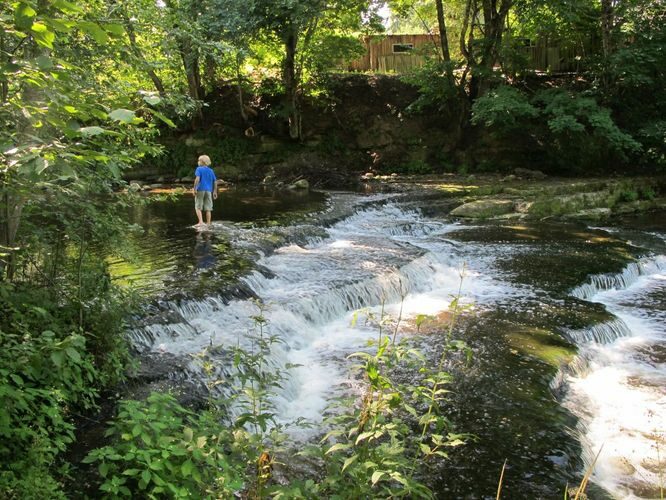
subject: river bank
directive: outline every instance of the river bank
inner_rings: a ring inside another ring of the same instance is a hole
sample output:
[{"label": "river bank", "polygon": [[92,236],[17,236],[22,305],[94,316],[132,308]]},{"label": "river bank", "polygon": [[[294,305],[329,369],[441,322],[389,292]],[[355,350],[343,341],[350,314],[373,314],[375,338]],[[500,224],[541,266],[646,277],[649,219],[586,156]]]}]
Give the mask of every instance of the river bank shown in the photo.
[{"label": "river bank", "polygon": [[[467,175],[450,174],[428,175],[376,175],[369,172],[348,181],[358,192],[395,192],[410,193],[420,196],[426,195],[434,201],[431,210],[437,205],[441,213],[449,213],[455,217],[467,219],[530,220],[557,219],[561,220],[608,221],[614,217],[666,209],[666,176],[623,177],[611,178],[550,178],[538,170],[518,169],[510,175],[489,174]],[[182,194],[190,189],[191,178],[177,179],[156,178],[149,181],[131,181],[129,191],[162,194],[169,193]],[[273,177],[263,180],[259,185],[261,189],[295,191],[308,190],[310,185],[307,178],[301,178],[296,182]],[[229,188],[233,184],[222,182],[222,189]]]}]

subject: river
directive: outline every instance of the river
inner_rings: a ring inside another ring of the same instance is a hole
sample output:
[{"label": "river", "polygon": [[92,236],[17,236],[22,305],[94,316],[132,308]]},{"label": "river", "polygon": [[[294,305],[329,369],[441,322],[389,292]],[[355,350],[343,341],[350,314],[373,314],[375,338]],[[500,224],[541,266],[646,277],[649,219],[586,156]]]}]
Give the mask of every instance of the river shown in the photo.
[{"label": "river", "polygon": [[[589,227],[576,223],[546,222],[510,222],[462,223],[449,218],[432,193],[390,194],[270,192],[235,189],[223,192],[217,202],[210,231],[198,232],[190,226],[195,222],[190,196],[139,207],[129,217],[144,230],[108,261],[115,281],[136,287],[148,300],[144,315],[128,333],[140,358],[162,365],[166,379],[205,385],[205,377],[195,356],[210,345],[224,349],[243,343],[257,309],[256,300],[263,302],[269,330],[285,341],[271,352],[276,364],[297,364],[277,398],[278,417],[295,441],[313,438],[331,397],[360,389],[346,356],[364,346],[377,332],[363,322],[351,321],[356,311],[366,308],[378,314],[383,303],[388,314],[403,317],[404,335],[413,336],[425,351],[436,351],[441,339],[436,330],[417,333],[413,323],[417,315],[437,316],[447,309],[462,282],[462,300],[471,308],[454,333],[472,347],[472,361],[457,369],[446,408],[456,428],[477,438],[454,450],[429,481],[439,498],[494,498],[502,465],[507,459],[502,498],[562,498],[567,483],[576,485],[601,448],[589,492],[592,498],[658,498],[664,467],[666,420],[666,220],[662,214],[618,221],[611,227]],[[212,360],[222,374],[229,359],[222,354]],[[315,425],[306,429],[292,423],[303,417]]]}]

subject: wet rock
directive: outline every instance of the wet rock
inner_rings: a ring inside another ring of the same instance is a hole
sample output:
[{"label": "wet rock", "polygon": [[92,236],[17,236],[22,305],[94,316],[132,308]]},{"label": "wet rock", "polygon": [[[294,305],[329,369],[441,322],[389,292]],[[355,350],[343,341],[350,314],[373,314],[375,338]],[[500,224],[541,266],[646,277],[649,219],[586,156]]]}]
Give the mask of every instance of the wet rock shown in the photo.
[{"label": "wet rock", "polygon": [[180,357],[167,353],[150,353],[140,357],[136,371],[131,374],[132,378],[146,382],[175,378],[173,373],[182,373],[186,371],[189,359],[184,357]]},{"label": "wet rock", "polygon": [[608,218],[611,214],[611,209],[607,208],[600,207],[591,209],[581,210],[568,216],[570,218],[590,220],[596,221],[601,220]]},{"label": "wet rock", "polygon": [[361,177],[362,180],[370,180],[374,178],[374,173],[370,172],[366,172],[368,173],[364,173]]},{"label": "wet rock", "polygon": [[185,144],[188,146],[193,146],[195,147],[204,145],[206,141],[204,139],[198,138],[191,136],[189,136],[185,138]]},{"label": "wet rock", "polygon": [[510,213],[514,211],[514,202],[510,200],[490,199],[486,199],[463,204],[451,211],[451,216],[470,218],[488,218]]},{"label": "wet rock", "polygon": [[512,174],[501,179],[501,182],[508,182],[515,181],[517,178],[517,176]]},{"label": "wet rock", "polygon": [[361,149],[367,149],[375,147],[381,147],[391,145],[393,142],[392,132],[394,131],[395,124],[391,122],[381,119],[378,115],[370,124],[370,126],[363,128],[358,134],[356,139],[358,148]]},{"label": "wet rock", "polygon": [[542,171],[538,170],[534,170],[523,168],[517,168],[513,171],[516,176],[534,180],[541,180],[547,177]]},{"label": "wet rock", "polygon": [[309,189],[309,182],[305,179],[301,179],[297,181],[293,184],[293,185],[295,189]]},{"label": "wet rock", "polygon": [[646,481],[638,480],[625,482],[623,485],[629,489],[636,497],[650,499],[655,499],[662,498],[663,489],[656,483],[650,483]]},{"label": "wet rock", "polygon": [[616,456],[612,457],[608,460],[608,464],[613,468],[615,474],[629,476],[633,475],[636,471],[636,469],[625,457]]},{"label": "wet rock", "polygon": [[274,152],[282,148],[284,144],[278,140],[265,135],[262,135],[260,139],[259,150],[261,153],[265,153]]}]

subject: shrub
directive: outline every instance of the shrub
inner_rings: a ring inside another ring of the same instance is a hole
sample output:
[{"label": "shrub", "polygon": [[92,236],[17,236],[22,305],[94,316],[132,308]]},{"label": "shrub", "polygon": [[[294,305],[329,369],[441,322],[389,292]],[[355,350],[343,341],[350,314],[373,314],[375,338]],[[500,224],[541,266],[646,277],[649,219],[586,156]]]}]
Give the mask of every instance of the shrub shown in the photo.
[{"label": "shrub", "polygon": [[234,444],[234,433],[220,427],[204,417],[198,417],[178,404],[172,395],[152,393],[145,402],[133,401],[122,401],[118,415],[107,432],[107,436],[115,438],[113,444],[94,450],[83,461],[87,463],[97,462],[102,482],[99,489],[112,497],[129,497],[140,492],[149,497],[189,498],[193,495],[201,497],[207,494],[225,498],[230,497],[243,487],[242,474],[242,464],[232,463],[225,448]]}]

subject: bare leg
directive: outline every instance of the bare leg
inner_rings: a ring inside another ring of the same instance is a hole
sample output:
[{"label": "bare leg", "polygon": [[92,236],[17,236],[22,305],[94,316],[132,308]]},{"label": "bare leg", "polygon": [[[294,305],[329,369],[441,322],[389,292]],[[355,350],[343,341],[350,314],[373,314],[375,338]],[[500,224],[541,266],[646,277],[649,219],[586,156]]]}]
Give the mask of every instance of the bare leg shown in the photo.
[{"label": "bare leg", "polygon": [[209,226],[211,223],[212,215],[212,211],[206,211],[206,222]]},{"label": "bare leg", "polygon": [[195,209],[196,214],[198,219],[198,225],[203,225],[202,211],[198,209]]}]

